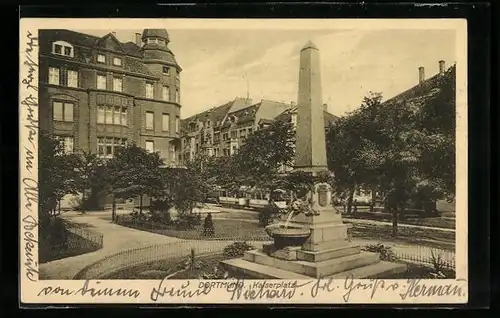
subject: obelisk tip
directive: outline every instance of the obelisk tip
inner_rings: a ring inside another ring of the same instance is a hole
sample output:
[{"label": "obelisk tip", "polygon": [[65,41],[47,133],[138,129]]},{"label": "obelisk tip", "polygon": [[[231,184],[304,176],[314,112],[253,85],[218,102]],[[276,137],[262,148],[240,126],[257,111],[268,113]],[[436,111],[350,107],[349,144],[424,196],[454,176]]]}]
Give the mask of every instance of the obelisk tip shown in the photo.
[{"label": "obelisk tip", "polygon": [[318,49],[314,43],[313,43],[310,39],[302,49],[301,51],[308,49],[313,49],[318,50]]}]

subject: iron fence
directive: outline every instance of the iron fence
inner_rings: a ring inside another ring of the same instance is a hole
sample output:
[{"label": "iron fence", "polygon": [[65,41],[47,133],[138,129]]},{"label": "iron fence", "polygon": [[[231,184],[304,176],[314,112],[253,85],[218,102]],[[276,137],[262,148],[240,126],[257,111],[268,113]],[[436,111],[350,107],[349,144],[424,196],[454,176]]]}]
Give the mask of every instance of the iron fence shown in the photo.
[{"label": "iron fence", "polygon": [[[177,259],[188,258],[193,250],[196,256],[203,256],[213,254],[219,254],[223,252],[224,248],[233,243],[244,241],[239,238],[224,238],[226,239],[208,240],[185,240],[177,239],[173,242],[139,247],[115,253],[85,267],[73,279],[96,279],[103,278],[119,271],[129,268],[158,261],[166,261]],[[451,251],[414,245],[416,246],[392,247],[391,250],[398,261],[411,262],[429,266],[435,263],[447,269],[455,269],[455,253]],[[260,248],[264,242],[261,240],[245,241],[256,248]],[[266,243],[272,243],[268,238]]]},{"label": "iron fence", "polygon": [[401,260],[424,265],[431,265],[435,267],[440,267],[452,270],[455,270],[455,253],[452,251],[441,249],[415,245],[407,248],[399,248],[395,247],[392,249],[396,257]]},{"label": "iron fence", "polygon": [[[197,240],[218,241],[222,240],[229,241],[269,241],[270,237],[266,234],[242,233],[239,227],[239,223],[235,223],[233,228],[235,236],[233,237],[227,237],[227,235],[220,236],[216,230],[215,234],[210,236],[204,235],[201,229],[197,231],[187,230],[189,231],[177,229],[173,225],[169,225],[143,220],[132,219],[125,216],[117,216],[115,220],[116,224],[127,227],[159,234],[172,237],[189,240]],[[242,223],[241,228],[242,230],[246,229],[246,223]],[[240,235],[236,236],[237,232]]]},{"label": "iron fence", "polygon": [[[194,251],[195,255],[201,256],[219,253],[223,252],[224,248],[233,243],[243,241],[238,238],[227,238],[223,239],[202,241],[194,240],[185,240],[177,239],[172,242],[139,247],[115,253],[87,266],[75,275],[74,279],[91,279],[102,278],[115,272],[128,268],[157,261],[188,257]],[[260,241],[245,241],[257,248],[264,242]]]},{"label": "iron fence", "polygon": [[64,228],[64,239],[62,244],[52,245],[48,243],[41,243],[39,253],[39,262],[43,263],[55,260],[92,252],[96,251],[103,248],[103,234],[81,227],[68,226]]}]

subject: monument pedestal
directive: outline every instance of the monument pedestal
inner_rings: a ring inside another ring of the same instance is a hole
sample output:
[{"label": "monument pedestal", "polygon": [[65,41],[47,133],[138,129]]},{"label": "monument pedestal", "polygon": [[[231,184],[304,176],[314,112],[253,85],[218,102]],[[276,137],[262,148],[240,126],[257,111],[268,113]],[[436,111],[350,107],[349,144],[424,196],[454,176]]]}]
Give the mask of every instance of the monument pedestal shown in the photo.
[{"label": "monument pedestal", "polygon": [[346,225],[337,223],[333,224],[324,224],[324,227],[312,227],[310,241],[301,247],[288,247],[281,249],[276,249],[273,244],[265,244],[261,250],[252,250],[245,253],[243,258],[223,261],[222,264],[228,271],[232,275],[239,277],[259,279],[300,279],[323,278],[344,278],[351,274],[355,279],[370,278],[389,278],[394,274],[406,271],[406,265],[381,261],[378,253],[361,251],[360,246],[354,245],[345,239]]}]

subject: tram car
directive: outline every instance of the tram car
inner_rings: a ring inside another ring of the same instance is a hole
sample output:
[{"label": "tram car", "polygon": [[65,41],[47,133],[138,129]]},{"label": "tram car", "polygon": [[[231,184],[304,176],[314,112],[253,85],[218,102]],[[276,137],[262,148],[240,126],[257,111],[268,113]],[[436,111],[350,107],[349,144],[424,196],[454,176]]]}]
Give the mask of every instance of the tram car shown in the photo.
[{"label": "tram car", "polygon": [[[225,190],[220,190],[219,193],[218,201],[221,206],[237,208],[243,209],[260,210],[268,206],[269,202],[269,194],[262,191],[256,190],[251,191],[246,189],[240,189],[242,190],[233,193],[229,191]],[[274,202],[280,209],[286,208],[289,200],[289,196],[286,191],[280,189],[276,189],[273,194]]]}]

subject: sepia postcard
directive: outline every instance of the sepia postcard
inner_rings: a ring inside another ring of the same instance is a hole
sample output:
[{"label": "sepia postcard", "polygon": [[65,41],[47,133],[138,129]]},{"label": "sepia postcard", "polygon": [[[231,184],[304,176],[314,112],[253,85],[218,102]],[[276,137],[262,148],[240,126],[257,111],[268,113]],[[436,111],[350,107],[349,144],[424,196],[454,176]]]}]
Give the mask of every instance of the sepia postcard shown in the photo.
[{"label": "sepia postcard", "polygon": [[463,304],[468,302],[467,163],[467,21],[462,19],[87,19],[25,18],[20,20],[19,147],[20,159],[20,303],[26,304]]}]

